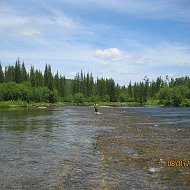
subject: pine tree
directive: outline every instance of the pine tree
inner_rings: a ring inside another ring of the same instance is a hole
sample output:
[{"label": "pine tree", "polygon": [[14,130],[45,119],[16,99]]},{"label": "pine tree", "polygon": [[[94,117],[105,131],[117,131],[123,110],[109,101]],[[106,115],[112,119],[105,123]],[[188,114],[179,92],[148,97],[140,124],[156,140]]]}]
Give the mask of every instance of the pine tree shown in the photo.
[{"label": "pine tree", "polygon": [[162,76],[158,77],[157,76],[156,85],[156,93],[159,91],[162,86],[163,82],[162,78],[160,77]]},{"label": "pine tree", "polygon": [[42,88],[43,84],[43,75],[41,71],[40,70],[36,70],[34,76],[35,74],[35,86],[37,87],[41,86]]},{"label": "pine tree", "polygon": [[90,78],[89,73],[87,73],[86,80],[86,96],[89,97],[90,97]]},{"label": "pine tree", "polygon": [[84,94],[84,84],[83,71],[81,69],[80,80],[80,88],[79,92]]},{"label": "pine tree", "polygon": [[142,103],[145,101],[144,92],[144,83],[142,82],[140,82],[139,88],[140,94],[139,98],[139,102]]},{"label": "pine tree", "polygon": [[67,96],[67,88],[66,81],[65,77],[62,77],[61,75],[60,80],[60,93],[59,91],[60,95],[60,96],[65,97]]},{"label": "pine tree", "polygon": [[131,99],[133,98],[133,91],[131,83],[131,81],[130,81],[128,86],[127,91]]},{"label": "pine tree", "polygon": [[30,73],[29,78],[30,76],[30,82],[33,87],[36,85],[35,78],[35,73],[34,68],[35,67],[31,66]]},{"label": "pine tree", "polygon": [[27,74],[24,62],[24,60],[21,67],[21,82],[27,81]]},{"label": "pine tree", "polygon": [[54,80],[53,85],[54,83],[54,88],[57,89],[57,90],[60,95],[60,82],[58,70],[55,76],[54,75]]},{"label": "pine tree", "polygon": [[145,75],[144,82],[144,88],[143,93],[144,101],[146,102],[149,97],[150,93],[149,84],[149,80]]},{"label": "pine tree", "polygon": [[88,97],[87,92],[87,79],[85,74],[84,72],[83,79],[83,94],[86,96],[84,97]]},{"label": "pine tree", "polygon": [[48,86],[48,66],[46,62],[44,73],[44,85],[47,86]]},{"label": "pine tree", "polygon": [[115,102],[116,100],[116,96],[115,87],[115,83],[113,79],[110,79],[109,84],[109,94],[110,100],[111,102]]},{"label": "pine tree", "polygon": [[150,89],[150,97],[153,97],[155,95],[156,91],[156,85],[155,81],[151,81],[153,82],[150,82],[149,91]]},{"label": "pine tree", "polygon": [[119,101],[119,96],[120,88],[118,82],[115,88],[115,92],[116,90],[115,94],[116,98],[115,96],[115,101]]},{"label": "pine tree", "polygon": [[20,60],[18,60],[20,59],[16,60],[15,67],[15,71],[14,75],[15,73],[14,80],[16,83],[20,83],[21,81],[21,71]]},{"label": "pine tree", "polygon": [[4,81],[4,73],[2,69],[1,62],[0,63],[0,83],[3,83]]},{"label": "pine tree", "polygon": [[10,81],[14,81],[15,77],[15,70],[14,66],[9,65],[6,69],[6,76],[7,82]]},{"label": "pine tree", "polygon": [[80,78],[79,73],[77,73],[73,82],[73,90],[72,88],[73,95],[80,92]]},{"label": "pine tree", "polygon": [[140,96],[139,92],[139,88],[138,83],[135,82],[133,86],[134,97],[134,101],[138,102],[138,97]]},{"label": "pine tree", "polygon": [[97,95],[101,98],[99,99],[103,99],[106,94],[106,86],[105,81],[102,77],[101,79],[97,79]]},{"label": "pine tree", "polygon": [[7,82],[8,82],[8,68],[9,67],[5,66],[4,77],[4,81]]},{"label": "pine tree", "polygon": [[90,96],[94,95],[93,91],[94,87],[94,80],[91,72],[90,76],[89,87],[89,96]]},{"label": "pine tree", "polygon": [[51,71],[51,67],[49,64],[48,66],[46,62],[46,64],[44,74],[44,85],[50,89],[51,90],[53,90],[53,77]]}]

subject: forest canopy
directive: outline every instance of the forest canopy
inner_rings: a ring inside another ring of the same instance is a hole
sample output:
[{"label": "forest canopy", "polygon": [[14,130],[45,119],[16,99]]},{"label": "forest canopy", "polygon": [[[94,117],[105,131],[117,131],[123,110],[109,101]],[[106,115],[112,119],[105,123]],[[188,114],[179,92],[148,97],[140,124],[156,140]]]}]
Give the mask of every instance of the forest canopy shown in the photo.
[{"label": "forest canopy", "polygon": [[143,104],[149,104],[179,106],[190,106],[190,80],[189,76],[178,78],[169,78],[167,75],[164,79],[160,76],[155,79],[157,80],[151,80],[146,77],[140,82],[135,82],[133,85],[130,81],[127,86],[121,86],[115,82],[113,78],[94,78],[92,73],[83,73],[82,70],[76,74],[75,79],[67,79],[58,72],[53,76],[50,65],[46,64],[43,73],[41,70],[35,69],[32,65],[29,71],[26,70],[25,63],[17,59],[15,64],[6,66],[3,70],[1,63],[0,64],[0,101],[26,101],[27,103],[34,102],[41,102],[54,103],[60,101],[74,103],[78,105],[84,102],[95,102],[99,101],[104,102],[137,102]]}]

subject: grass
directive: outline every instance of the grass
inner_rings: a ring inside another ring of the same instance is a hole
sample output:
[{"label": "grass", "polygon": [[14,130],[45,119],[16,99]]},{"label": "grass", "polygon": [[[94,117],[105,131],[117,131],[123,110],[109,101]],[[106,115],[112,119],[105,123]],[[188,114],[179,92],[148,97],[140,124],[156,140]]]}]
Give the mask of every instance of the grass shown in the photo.
[{"label": "grass", "polygon": [[[0,101],[0,106],[1,108],[22,107],[44,107],[61,106],[75,106],[75,104],[71,102],[58,102],[51,104],[53,103],[39,102],[41,103],[34,102],[26,103],[28,102],[20,101]],[[137,102],[123,102],[96,102],[100,105],[98,106],[109,106],[113,107],[126,106],[141,106],[143,105]],[[93,106],[94,104],[94,102],[85,102],[79,105],[83,106]]]},{"label": "grass", "polygon": [[27,107],[27,103],[22,101],[0,101],[0,107]]},{"label": "grass", "polygon": [[31,102],[28,104],[27,102],[18,100],[19,101],[0,101],[0,107],[3,108],[8,108],[23,107],[46,107],[53,106],[53,104],[42,102],[41,103]]},{"label": "grass", "polygon": [[[37,108],[41,107],[45,107],[62,106],[75,106],[77,105],[72,102],[59,102],[53,103],[39,102],[41,103],[36,102],[32,102],[28,103],[23,101],[0,101],[0,108],[7,108],[32,107],[37,107]],[[115,107],[129,106],[133,107],[138,106],[158,106],[161,104],[156,100],[148,100],[148,101],[144,103],[134,102],[104,102],[100,101],[96,103],[98,103],[100,107],[106,106]],[[94,104],[94,102],[84,102],[79,106],[93,106]],[[190,104],[190,102],[188,101],[184,102],[179,106],[189,106]]]}]

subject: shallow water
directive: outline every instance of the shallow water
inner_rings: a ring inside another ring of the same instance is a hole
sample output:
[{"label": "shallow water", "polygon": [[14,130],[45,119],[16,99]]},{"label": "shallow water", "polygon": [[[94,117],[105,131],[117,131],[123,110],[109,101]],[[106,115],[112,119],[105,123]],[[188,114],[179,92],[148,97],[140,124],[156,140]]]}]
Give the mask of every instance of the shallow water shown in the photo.
[{"label": "shallow water", "polygon": [[119,189],[117,190],[132,189],[190,189],[190,166],[180,166],[168,167],[167,165],[169,160],[190,160],[190,143],[189,139],[190,133],[190,108],[184,108],[141,107],[104,108],[100,108],[100,114],[94,114],[93,108],[87,107],[63,107],[52,109],[0,109],[0,189],[6,190],[15,189],[61,189],[72,190],[74,189],[83,190]]}]

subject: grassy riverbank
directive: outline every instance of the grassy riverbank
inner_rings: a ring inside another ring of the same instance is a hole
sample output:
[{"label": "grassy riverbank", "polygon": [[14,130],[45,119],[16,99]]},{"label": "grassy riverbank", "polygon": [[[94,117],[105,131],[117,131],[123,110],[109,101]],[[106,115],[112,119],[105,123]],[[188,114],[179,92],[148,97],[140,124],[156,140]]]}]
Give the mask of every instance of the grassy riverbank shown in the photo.
[{"label": "grassy riverbank", "polygon": [[[54,103],[38,102],[32,102],[28,103],[24,101],[0,101],[0,108],[14,108],[25,107],[42,108],[54,107],[57,106],[57,107],[62,106],[75,106],[78,104],[71,102],[58,102]],[[151,100],[144,103],[134,102],[97,102],[100,107],[108,106],[113,107],[120,107],[127,106],[131,107],[144,106],[165,106],[159,103],[161,102],[155,100]],[[94,104],[94,102],[84,102],[80,104],[78,105],[80,106],[93,106]],[[179,106],[181,107],[188,106],[182,104]]]},{"label": "grassy riverbank", "polygon": [[17,108],[22,107],[49,107],[54,105],[52,104],[43,102],[39,103],[33,102],[29,103],[22,101],[0,101],[0,108],[14,108],[19,107]]},{"label": "grassy riverbank", "polygon": [[[27,107],[31,107],[42,108],[58,106],[76,106],[76,104],[71,102],[58,102],[51,104],[53,103],[39,102],[41,103],[34,102],[26,103],[28,102],[20,101],[0,101],[0,108],[4,108]],[[137,102],[96,102],[98,103],[100,107],[107,106],[113,107],[126,106],[143,106],[146,104],[142,104]],[[94,102],[82,102],[84,103],[78,105],[82,106],[93,106],[94,104]]]}]

